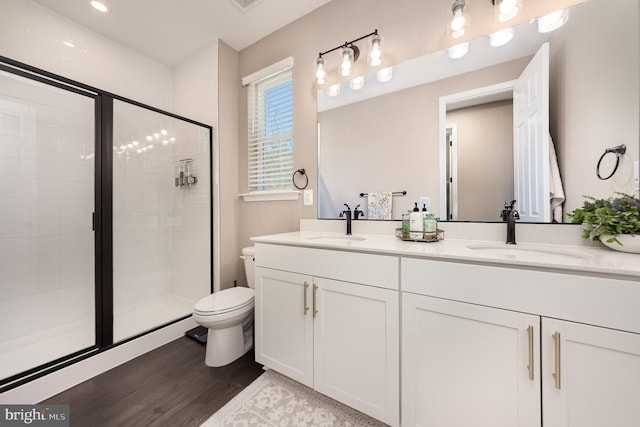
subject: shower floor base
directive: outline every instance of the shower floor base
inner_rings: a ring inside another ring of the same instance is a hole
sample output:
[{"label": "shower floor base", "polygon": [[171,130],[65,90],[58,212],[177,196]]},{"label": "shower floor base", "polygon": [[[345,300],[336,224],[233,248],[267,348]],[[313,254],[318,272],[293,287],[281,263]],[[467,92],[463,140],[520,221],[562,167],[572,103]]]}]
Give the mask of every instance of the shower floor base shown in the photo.
[{"label": "shower floor base", "polygon": [[44,330],[17,338],[0,344],[0,379],[4,379],[68,355],[95,345],[95,326],[93,318],[84,320]]},{"label": "shower floor base", "polygon": [[[92,318],[52,328],[46,329],[5,342],[0,343],[0,379],[4,379],[29,370],[81,350],[89,348],[95,345],[95,326],[94,319]],[[181,318],[192,313],[195,302],[176,295],[169,294],[146,302],[127,307],[114,313],[114,344]]]},{"label": "shower floor base", "polygon": [[159,326],[191,314],[193,311],[195,302],[174,294],[168,294],[138,304],[127,306],[126,308],[114,311],[114,343],[127,339],[153,329]]}]

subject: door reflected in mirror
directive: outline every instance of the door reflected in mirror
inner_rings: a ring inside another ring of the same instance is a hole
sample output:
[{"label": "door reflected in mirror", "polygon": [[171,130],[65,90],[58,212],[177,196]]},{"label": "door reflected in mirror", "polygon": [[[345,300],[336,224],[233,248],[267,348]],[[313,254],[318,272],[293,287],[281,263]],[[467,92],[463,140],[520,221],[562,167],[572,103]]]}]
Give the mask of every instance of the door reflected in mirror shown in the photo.
[{"label": "door reflected in mirror", "polygon": [[[347,82],[342,83],[341,96],[330,98],[323,89],[318,92],[319,151],[318,180],[318,218],[337,218],[342,203],[367,205],[367,200],[359,194],[383,191],[407,191],[407,196],[393,196],[393,219],[400,219],[402,214],[426,197],[431,201],[429,210],[443,219],[466,221],[498,221],[504,200],[520,199],[515,208],[525,213],[525,222],[550,222],[554,216],[550,198],[550,150],[543,145],[550,135],[555,145],[559,175],[567,199],[555,217],[562,222],[563,214],[582,204],[582,194],[607,196],[616,191],[631,193],[637,188],[633,181],[633,161],[639,158],[638,103],[640,88],[638,17],[638,3],[633,0],[594,0],[572,7],[567,25],[551,33],[539,34],[535,24],[524,24],[516,28],[513,42],[499,48],[490,47],[487,38],[472,41],[468,55],[456,61],[449,59],[444,50],[394,66],[394,78],[371,93],[351,91]],[[528,132],[540,134],[537,154],[527,159],[531,170],[517,181],[518,161],[525,161],[523,155],[513,151],[516,132],[511,98],[487,100],[486,106],[452,104],[441,111],[441,101],[463,93],[516,81],[544,42],[549,42],[549,78],[548,95],[547,125]],[[595,174],[595,164],[605,147],[624,143],[631,148],[621,160],[621,168],[610,181],[600,181]],[[456,126],[458,147],[453,156],[447,140],[447,124]],[[365,90],[375,86],[375,76],[365,76]],[[423,81],[404,82],[401,78],[418,75]],[[536,188],[543,198],[533,199],[531,188]],[[452,185],[451,179],[456,177],[459,185]]]}]

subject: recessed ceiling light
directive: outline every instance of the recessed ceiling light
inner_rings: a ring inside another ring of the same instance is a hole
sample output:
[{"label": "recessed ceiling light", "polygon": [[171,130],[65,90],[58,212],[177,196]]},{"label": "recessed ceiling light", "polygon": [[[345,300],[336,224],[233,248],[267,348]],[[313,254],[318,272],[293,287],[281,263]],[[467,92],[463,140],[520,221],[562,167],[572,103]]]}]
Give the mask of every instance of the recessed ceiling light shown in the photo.
[{"label": "recessed ceiling light", "polygon": [[90,3],[92,7],[93,7],[99,11],[104,13],[108,12],[108,10],[107,6],[103,3],[99,1],[95,0],[92,0]]}]

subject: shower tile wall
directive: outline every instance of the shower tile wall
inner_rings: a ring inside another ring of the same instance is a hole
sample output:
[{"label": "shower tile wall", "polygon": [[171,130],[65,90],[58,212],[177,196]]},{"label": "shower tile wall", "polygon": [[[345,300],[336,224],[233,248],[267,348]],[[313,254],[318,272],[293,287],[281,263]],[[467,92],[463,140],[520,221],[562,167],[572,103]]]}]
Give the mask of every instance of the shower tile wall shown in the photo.
[{"label": "shower tile wall", "polygon": [[[94,345],[94,271],[92,217],[94,197],[94,102],[91,98],[26,80],[0,71],[0,379],[72,352]],[[51,342],[52,330],[69,337],[63,342]],[[23,342],[37,343],[42,348],[24,352]]]},{"label": "shower tile wall", "polygon": [[[86,28],[67,18],[53,12],[32,0],[0,0],[0,55],[5,56],[90,85],[166,110],[170,111],[172,103],[172,70],[116,42]],[[71,42],[75,47],[66,46],[63,42]]]},{"label": "shower tile wall", "polygon": [[190,188],[173,191],[172,198],[174,226],[172,232],[172,239],[174,244],[173,263],[175,267],[172,288],[172,292],[190,301],[195,302],[210,293],[211,263],[211,219],[210,152],[209,132],[205,129],[185,122],[177,122],[176,133],[181,137],[181,143],[175,144],[172,153],[172,159],[173,165],[178,165],[180,159],[193,158],[193,173],[199,179],[198,183]]}]

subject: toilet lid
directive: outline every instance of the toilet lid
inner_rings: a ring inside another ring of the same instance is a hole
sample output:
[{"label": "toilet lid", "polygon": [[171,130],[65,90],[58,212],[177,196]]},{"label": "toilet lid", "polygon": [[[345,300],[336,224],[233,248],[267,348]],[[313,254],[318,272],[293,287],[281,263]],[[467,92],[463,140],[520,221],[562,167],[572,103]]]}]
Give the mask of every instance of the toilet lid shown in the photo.
[{"label": "toilet lid", "polygon": [[254,289],[243,287],[235,287],[216,292],[203,298],[195,304],[195,311],[204,314],[220,314],[235,310],[246,306],[254,302]]}]

